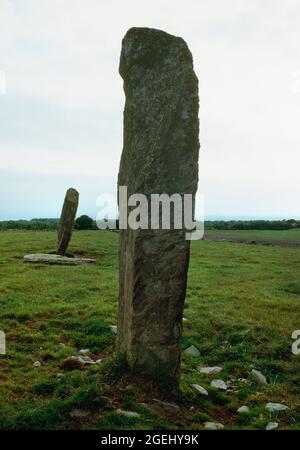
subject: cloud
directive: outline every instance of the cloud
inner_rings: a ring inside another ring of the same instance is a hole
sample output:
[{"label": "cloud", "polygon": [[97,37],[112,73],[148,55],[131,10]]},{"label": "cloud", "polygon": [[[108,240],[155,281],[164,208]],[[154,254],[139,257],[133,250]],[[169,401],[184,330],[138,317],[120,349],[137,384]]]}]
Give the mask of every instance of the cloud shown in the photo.
[{"label": "cloud", "polygon": [[[300,95],[295,88],[295,75],[300,69],[300,33],[298,23],[300,8],[298,0],[227,0],[196,1],[156,0],[149,2],[134,0],[121,1],[77,0],[1,0],[0,29],[0,69],[6,73],[7,94],[0,97],[0,167],[19,179],[22,172],[32,176],[57,174],[68,177],[72,174],[87,177],[106,175],[116,180],[122,144],[122,115],[124,97],[118,65],[122,37],[130,26],[148,26],[162,29],[185,38],[193,54],[195,68],[200,80],[201,157],[200,164],[200,188],[208,198],[206,206],[211,215],[230,210],[238,214],[242,209],[278,211],[284,202],[293,212],[298,202],[300,187],[296,181],[299,164],[300,130],[298,124],[300,109]],[[273,200],[280,192],[281,206]]]}]

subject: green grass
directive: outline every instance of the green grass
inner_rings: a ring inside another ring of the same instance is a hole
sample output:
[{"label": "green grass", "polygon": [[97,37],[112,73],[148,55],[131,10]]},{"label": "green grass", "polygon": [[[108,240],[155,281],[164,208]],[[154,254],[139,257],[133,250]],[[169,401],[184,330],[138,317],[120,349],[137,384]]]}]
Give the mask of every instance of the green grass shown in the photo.
[{"label": "green grass", "polygon": [[211,236],[221,237],[226,239],[230,239],[232,238],[236,239],[255,240],[262,240],[283,241],[300,241],[300,230],[298,227],[297,229],[281,230],[209,230],[205,231],[205,235],[208,239]]},{"label": "green grass", "polygon": [[[158,394],[155,386],[126,374],[124,363],[113,359],[115,338],[108,325],[115,324],[118,298],[118,234],[111,232],[75,232],[69,252],[97,258],[97,265],[67,267],[23,264],[23,254],[38,252],[50,252],[55,249],[56,237],[55,232],[0,232],[0,328],[7,333],[7,356],[0,356],[0,428],[23,429],[199,429],[206,420],[222,422],[226,428],[263,428],[270,419],[279,421],[281,428],[300,429],[300,357],[291,353],[291,333],[300,327],[300,249],[204,241],[192,242],[188,289],[186,299],[183,348],[193,344],[199,348],[202,357],[194,358],[183,355],[180,396],[178,400],[181,410],[180,416],[172,416],[158,407],[153,400]],[[88,348],[104,362],[84,369],[67,372],[61,369],[61,363],[67,356],[76,355],[81,348]],[[231,393],[221,393],[210,387],[210,378],[199,373],[196,368],[199,364],[220,365],[225,369],[216,377],[227,381],[234,377]],[[255,385],[250,375],[252,364],[266,375],[270,383],[265,387]],[[271,415],[264,409],[267,401],[281,402],[290,406],[287,412]],[[140,413],[140,418],[126,418],[115,413],[117,408],[134,410]],[[70,411],[75,408],[89,410],[89,417],[82,419],[70,418]],[[210,392],[208,398],[196,394],[189,385],[198,382]],[[239,416],[235,410],[244,403],[250,407],[250,414]],[[43,365],[35,369],[32,364],[38,359]],[[60,379],[55,376],[58,372],[64,373]],[[274,231],[268,234],[287,233]]]}]

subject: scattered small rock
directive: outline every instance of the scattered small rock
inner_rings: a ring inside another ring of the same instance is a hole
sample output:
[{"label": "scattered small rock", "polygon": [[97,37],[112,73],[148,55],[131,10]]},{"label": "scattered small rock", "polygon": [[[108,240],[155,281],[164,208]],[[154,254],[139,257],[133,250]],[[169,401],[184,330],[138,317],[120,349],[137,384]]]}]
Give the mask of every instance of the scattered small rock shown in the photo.
[{"label": "scattered small rock", "polygon": [[266,427],[265,429],[268,430],[272,430],[278,428],[279,424],[276,422],[269,422]]},{"label": "scattered small rock", "polygon": [[117,409],[116,412],[117,414],[126,416],[127,417],[131,417],[136,418],[140,417],[140,414],[136,412],[121,410],[123,409]]},{"label": "scattered small rock", "polygon": [[222,367],[216,366],[212,366],[214,367],[199,367],[199,369],[200,373],[204,374],[211,375],[217,374],[222,371]]},{"label": "scattered small rock", "polygon": [[192,387],[198,392],[203,395],[207,396],[209,395],[206,389],[201,386],[202,385],[195,384],[191,384],[191,388]]},{"label": "scattered small rock", "polygon": [[287,406],[283,404],[270,402],[266,404],[266,409],[272,412],[280,411],[284,411],[288,409],[288,406]]},{"label": "scattered small rock", "polygon": [[61,342],[60,341],[59,346],[65,348],[66,346],[66,344]]},{"label": "scattered small rock", "polygon": [[176,414],[180,412],[180,408],[178,405],[171,403],[165,402],[155,399],[152,400],[161,407],[167,412],[171,413],[172,414]]},{"label": "scattered small rock", "polygon": [[84,356],[79,356],[78,358],[79,360],[83,365],[96,364],[96,362],[88,356],[86,355],[82,355]]},{"label": "scattered small rock", "polygon": [[220,423],[210,422],[204,422],[204,425],[205,429],[210,430],[219,430],[224,428],[224,425]]},{"label": "scattered small rock", "polygon": [[223,390],[227,390],[227,385],[223,380],[219,379],[216,379],[211,381],[211,386],[218,389]]},{"label": "scattered small rock", "polygon": [[240,414],[246,414],[250,412],[250,410],[248,406],[244,405],[242,406],[239,408],[238,408],[237,412]]},{"label": "scattered small rock", "polygon": [[200,355],[200,351],[193,345],[192,345],[186,349],[185,350],[184,352],[187,354],[192,355],[190,356],[198,357]]},{"label": "scattered small rock", "polygon": [[255,369],[252,369],[252,375],[256,383],[262,385],[268,385],[268,383],[266,377],[259,371]]},{"label": "scattered small rock", "polygon": [[84,418],[90,415],[90,412],[86,410],[77,409],[73,409],[70,413],[70,416],[73,418]]},{"label": "scattered small rock", "polygon": [[102,360],[100,359],[98,359],[94,362],[96,362],[96,364],[100,364]]},{"label": "scattered small rock", "polygon": [[33,366],[37,368],[40,367],[41,367],[41,362],[39,361],[35,361],[33,364]]},{"label": "scattered small rock", "polygon": [[81,354],[84,354],[85,355],[90,353],[90,350],[88,349],[83,349],[79,350],[80,355]]},{"label": "scattered small rock", "polygon": [[117,326],[115,325],[110,325],[110,327],[111,331],[115,334],[117,334]]},{"label": "scattered small rock", "polygon": [[63,377],[64,376],[63,373],[57,373],[56,375],[56,379],[57,377],[58,379]]}]

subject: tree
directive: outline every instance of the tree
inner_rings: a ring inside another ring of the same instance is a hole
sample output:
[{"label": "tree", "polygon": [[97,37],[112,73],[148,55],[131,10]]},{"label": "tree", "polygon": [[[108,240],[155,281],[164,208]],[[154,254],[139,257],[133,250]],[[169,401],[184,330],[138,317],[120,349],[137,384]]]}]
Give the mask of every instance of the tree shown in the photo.
[{"label": "tree", "polygon": [[78,230],[90,230],[94,229],[94,222],[92,218],[86,215],[81,215],[83,216],[78,217],[75,222],[75,228]]}]

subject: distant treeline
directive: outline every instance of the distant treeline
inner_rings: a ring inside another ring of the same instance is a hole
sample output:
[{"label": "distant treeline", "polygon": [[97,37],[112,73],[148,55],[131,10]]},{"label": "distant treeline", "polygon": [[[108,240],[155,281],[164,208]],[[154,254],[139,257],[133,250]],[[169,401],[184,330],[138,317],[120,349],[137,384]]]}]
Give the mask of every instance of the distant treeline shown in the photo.
[{"label": "distant treeline", "polygon": [[0,231],[11,230],[45,230],[43,231],[57,230],[59,222],[59,219],[34,219],[30,220],[16,220],[0,221]]},{"label": "distant treeline", "polygon": [[300,220],[288,219],[290,220],[275,220],[271,221],[267,220],[256,220],[240,221],[242,220],[234,221],[236,220],[228,221],[205,221],[205,229],[226,230],[286,230],[294,228],[300,228]]},{"label": "distant treeline", "polygon": [[[291,220],[278,220],[270,221],[266,220],[232,221],[205,221],[205,229],[216,230],[286,230],[294,228],[300,228],[300,220],[289,219]],[[13,230],[29,230],[52,231],[58,229],[59,219],[32,219],[32,220],[0,221],[0,231]],[[97,230],[96,222],[91,218],[85,215],[83,215],[76,219],[75,225],[75,229],[80,230]],[[118,227],[118,220],[117,222],[117,229]]]}]

